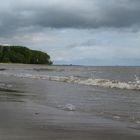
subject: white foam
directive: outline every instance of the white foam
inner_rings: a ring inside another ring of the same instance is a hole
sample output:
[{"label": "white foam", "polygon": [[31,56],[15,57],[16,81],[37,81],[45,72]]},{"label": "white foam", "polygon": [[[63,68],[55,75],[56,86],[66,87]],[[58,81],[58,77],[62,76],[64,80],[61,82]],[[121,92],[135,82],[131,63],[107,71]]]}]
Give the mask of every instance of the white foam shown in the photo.
[{"label": "white foam", "polygon": [[138,77],[136,77],[134,81],[124,82],[119,81],[115,80],[103,79],[98,79],[90,78],[84,79],[79,77],[71,76],[58,76],[42,75],[33,75],[28,73],[24,73],[16,74],[12,73],[0,72],[0,74],[4,74],[6,75],[18,77],[23,78],[40,79],[54,81],[70,83],[83,84],[81,85],[96,86],[110,88],[126,89],[131,90],[140,90],[140,81]]},{"label": "white foam", "polygon": [[12,88],[13,86],[14,85],[4,83],[0,83],[0,88]]},{"label": "white foam", "polygon": [[114,119],[120,119],[122,117],[118,116],[113,116]]},{"label": "white foam", "polygon": [[86,79],[88,80],[84,80],[79,82],[80,84],[89,85],[101,86],[102,87],[112,88],[127,89],[136,90],[140,90],[140,84],[132,83],[123,82],[111,80],[105,79]]},{"label": "white foam", "polygon": [[3,87],[7,84],[4,83],[0,83],[0,87]]},{"label": "white foam", "polygon": [[75,111],[76,109],[76,107],[74,105],[70,104],[66,104],[63,108],[64,110],[69,111]]},{"label": "white foam", "polygon": [[140,124],[140,121],[136,121],[137,124]]},{"label": "white foam", "polygon": [[14,86],[10,84],[7,84],[8,89],[9,88],[12,88]]},{"label": "white foam", "polygon": [[135,76],[135,81],[134,82],[138,84],[140,84],[140,80],[138,76],[136,74]]}]

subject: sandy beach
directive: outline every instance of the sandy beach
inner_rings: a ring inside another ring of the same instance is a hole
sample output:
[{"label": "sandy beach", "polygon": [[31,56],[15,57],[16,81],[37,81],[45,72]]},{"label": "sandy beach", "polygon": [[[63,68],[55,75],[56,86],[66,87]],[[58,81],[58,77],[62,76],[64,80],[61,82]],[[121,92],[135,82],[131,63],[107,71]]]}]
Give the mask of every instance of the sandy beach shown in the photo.
[{"label": "sandy beach", "polygon": [[[32,104],[15,103],[3,102],[4,103],[0,103],[0,113],[1,111],[0,120],[0,139],[3,140],[57,140],[110,140],[139,140],[140,136],[139,131],[135,130],[131,131],[129,129],[125,129],[123,125],[121,126],[117,126],[118,128],[113,127],[106,125],[106,126],[101,123],[98,119],[93,117],[88,119],[92,119],[92,124],[94,120],[95,122],[95,127],[94,125],[86,124],[86,122],[81,122],[77,123],[79,119],[83,119],[81,118],[75,118],[75,114],[65,114],[67,118],[67,122],[60,120],[61,115],[65,115],[61,113],[60,112],[59,116],[54,116],[56,115],[53,110],[49,110],[51,109],[45,107]],[[75,124],[73,121],[76,121]],[[69,123],[73,122],[73,124]]]}]

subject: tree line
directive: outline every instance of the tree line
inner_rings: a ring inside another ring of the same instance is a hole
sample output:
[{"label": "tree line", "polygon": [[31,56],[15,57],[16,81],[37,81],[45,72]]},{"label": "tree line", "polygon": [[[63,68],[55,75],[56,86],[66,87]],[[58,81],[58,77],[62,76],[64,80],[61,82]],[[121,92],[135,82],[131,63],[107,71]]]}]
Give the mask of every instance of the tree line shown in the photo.
[{"label": "tree line", "polygon": [[26,47],[22,46],[8,46],[0,45],[0,62],[5,63],[17,63],[32,64],[46,64],[51,65],[52,63],[51,59],[50,61],[50,56],[46,53],[40,51],[34,50],[32,50]]}]

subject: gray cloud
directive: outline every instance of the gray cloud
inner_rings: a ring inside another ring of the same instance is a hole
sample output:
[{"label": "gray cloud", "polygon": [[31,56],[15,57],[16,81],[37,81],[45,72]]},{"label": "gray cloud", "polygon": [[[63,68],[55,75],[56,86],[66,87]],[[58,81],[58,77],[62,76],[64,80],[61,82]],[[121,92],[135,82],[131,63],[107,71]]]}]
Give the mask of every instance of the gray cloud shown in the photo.
[{"label": "gray cloud", "polygon": [[83,43],[82,40],[78,43],[74,43],[67,46],[66,47],[66,48],[71,49],[75,48],[86,47],[84,48],[89,47],[93,47],[98,44],[99,45],[100,42],[97,43],[97,40],[95,39],[89,39],[85,41],[85,39]]},{"label": "gray cloud", "polygon": [[44,28],[49,28],[47,27],[54,28],[96,28],[107,27],[116,28],[138,26],[139,28],[140,22],[140,1],[138,0],[108,0],[107,2],[103,0],[94,0],[96,1],[88,0],[77,0],[76,2],[73,0],[67,2],[63,0],[46,0],[48,1],[42,0],[39,1],[35,0],[24,0],[20,2],[16,0],[5,0],[4,4],[1,4],[0,9],[1,7],[0,14],[0,34],[5,35],[3,34],[8,34],[16,32],[21,28],[33,27]]}]

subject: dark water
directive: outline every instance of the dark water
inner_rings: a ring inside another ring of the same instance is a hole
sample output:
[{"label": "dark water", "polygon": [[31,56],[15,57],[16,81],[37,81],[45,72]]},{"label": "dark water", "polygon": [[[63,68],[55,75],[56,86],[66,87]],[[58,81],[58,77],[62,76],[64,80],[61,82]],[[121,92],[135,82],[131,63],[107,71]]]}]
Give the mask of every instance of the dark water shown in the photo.
[{"label": "dark water", "polygon": [[36,120],[34,122],[35,124],[40,125],[48,125],[51,127],[61,128],[65,129],[84,130],[102,129],[104,130],[108,129],[115,130],[125,133],[131,133],[135,135],[140,134],[140,79],[139,81],[140,73],[140,67],[99,67],[65,66],[22,65],[8,65],[0,64],[0,102],[8,102],[13,103],[17,102],[23,105],[28,105],[27,110],[35,106],[36,115],[41,116]]}]

